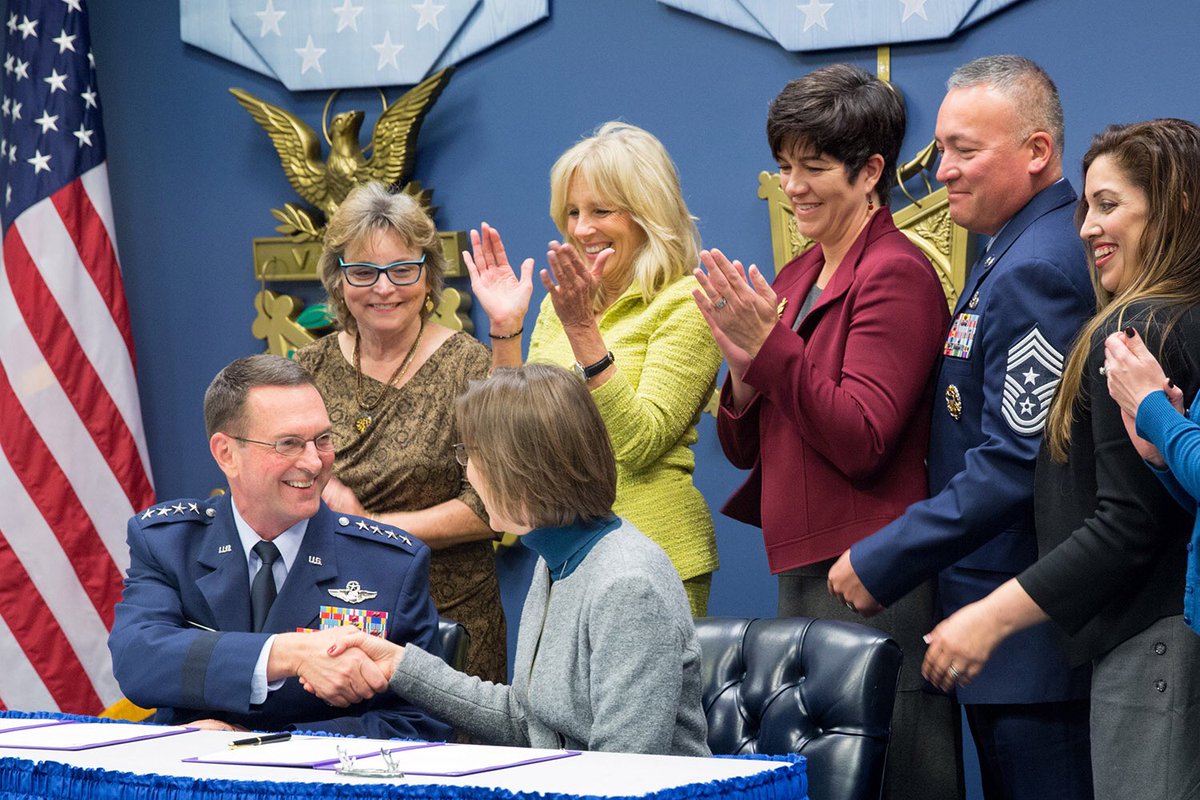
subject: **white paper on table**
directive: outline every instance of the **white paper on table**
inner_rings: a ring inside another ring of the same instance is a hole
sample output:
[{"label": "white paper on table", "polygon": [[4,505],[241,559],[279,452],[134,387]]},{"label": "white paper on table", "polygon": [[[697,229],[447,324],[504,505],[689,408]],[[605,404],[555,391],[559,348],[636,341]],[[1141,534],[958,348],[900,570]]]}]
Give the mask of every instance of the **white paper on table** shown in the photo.
[{"label": "white paper on table", "polygon": [[66,724],[0,732],[0,748],[10,748],[52,750],[84,750],[191,732],[198,729],[181,726],[150,726],[131,723],[70,723]]},{"label": "white paper on table", "polygon": [[28,729],[33,728],[55,726],[69,723],[71,720],[66,720],[42,718],[0,718],[0,732]]},{"label": "white paper on table", "polygon": [[395,740],[347,738],[335,737],[294,736],[289,740],[222,750],[202,755],[181,759],[186,762],[256,766],[312,768],[330,764],[335,768],[340,761],[338,747],[344,749],[348,755],[358,758],[379,754],[381,748],[391,751],[431,747],[435,744],[423,742],[399,742]]},{"label": "white paper on table", "polygon": [[[534,764],[579,755],[579,751],[497,746],[448,744],[443,746],[392,753],[392,757],[398,769],[408,775],[419,775],[455,777]],[[355,766],[368,769],[384,767],[377,749],[373,754],[359,759]],[[319,765],[317,769],[336,769],[337,765]]]}]

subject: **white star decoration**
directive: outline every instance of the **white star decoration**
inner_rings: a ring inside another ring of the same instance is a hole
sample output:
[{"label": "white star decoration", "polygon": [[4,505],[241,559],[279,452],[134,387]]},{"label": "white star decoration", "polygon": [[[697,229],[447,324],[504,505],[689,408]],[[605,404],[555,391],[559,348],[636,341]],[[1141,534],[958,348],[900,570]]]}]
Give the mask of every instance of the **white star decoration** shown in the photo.
[{"label": "white star decoration", "polygon": [[829,30],[825,18],[826,13],[833,7],[833,3],[823,3],[818,0],[810,0],[806,5],[797,5],[797,9],[803,12],[805,16],[805,21],[803,31],[806,32],[815,25],[819,25],[823,30]]},{"label": "white star decoration", "polygon": [[27,16],[23,16],[23,22],[16,27],[21,31],[23,40],[31,36],[36,38],[38,35],[36,31],[36,27],[39,21],[35,20],[31,21]]},{"label": "white star decoration", "polygon": [[52,96],[54,92],[59,90],[66,91],[65,83],[68,76],[64,74],[59,74],[56,69],[52,69],[52,75],[42,80],[50,85],[50,93]]},{"label": "white star decoration", "polygon": [[919,16],[923,19],[928,20],[924,7],[927,0],[897,0],[904,5],[902,23],[907,21],[911,16],[915,15]]},{"label": "white star decoration", "polygon": [[21,119],[21,113],[22,104],[14,101],[12,105],[11,111],[13,120]]},{"label": "white star decoration", "polygon": [[14,13],[10,15],[6,25],[10,33],[15,33],[17,29],[17,15]]},{"label": "white star decoration", "polygon": [[423,0],[422,4],[413,4],[412,8],[420,14],[420,18],[417,25],[418,32],[427,25],[431,25],[436,30],[440,30],[437,17],[445,9],[445,5],[435,5],[432,0]]},{"label": "white star decoration", "polygon": [[264,37],[269,33],[273,32],[276,36],[282,36],[279,26],[280,20],[288,13],[284,11],[275,11],[273,4],[273,0],[268,0],[266,7],[263,11],[255,12],[255,14],[262,22],[262,27],[260,33],[260,38]]},{"label": "white star decoration", "polygon": [[92,137],[94,131],[86,128],[81,122],[80,128],[72,133],[79,141],[79,146],[81,147],[85,145],[89,146],[93,146]]},{"label": "white star decoration", "polygon": [[1028,371],[1022,374],[1024,384],[1036,384],[1037,380],[1041,375],[1031,367]]},{"label": "white star decoration", "polygon": [[1028,399],[1026,399],[1020,403],[1022,413],[1027,415],[1032,413],[1033,407],[1033,402]]},{"label": "white star decoration", "polygon": [[80,3],[80,0],[62,0],[69,8],[69,9],[77,12],[81,12],[82,10]]},{"label": "white star decoration", "polygon": [[6,73],[10,75],[13,73],[15,60],[11,53],[6,56],[4,63],[4,69]]},{"label": "white star decoration", "polygon": [[16,81],[29,77],[28,72],[29,62],[17,58],[15,66]]},{"label": "white star decoration", "polygon": [[35,123],[41,126],[43,135],[50,130],[58,130],[57,125],[58,115],[49,115],[48,111],[44,110],[42,116],[34,120]]},{"label": "white star decoration", "polygon": [[59,36],[51,40],[55,43],[59,45],[60,51],[59,50],[60,55],[64,53],[68,49],[75,53],[75,49],[73,43],[77,36],[73,35],[68,35],[64,30]]},{"label": "white star decoration", "polygon": [[379,55],[379,61],[377,67],[377,71],[381,71],[385,66],[389,64],[394,68],[399,69],[397,61],[397,56],[404,47],[402,44],[394,44],[390,37],[390,31],[385,31],[383,42],[377,45],[371,45],[372,49],[376,50]]},{"label": "white star decoration", "polygon": [[353,6],[350,0],[344,0],[341,7],[333,8],[332,12],[338,16],[338,25],[336,31],[338,33],[342,32],[345,28],[350,28],[357,32],[357,16],[364,10],[364,6]]},{"label": "white star decoration", "polygon": [[80,97],[85,101],[85,109],[88,107],[97,108],[97,94],[89,85],[86,90],[80,93]]},{"label": "white star decoration", "polygon": [[35,156],[26,161],[35,167],[35,175],[42,171],[50,172],[49,162],[51,158],[51,154],[42,155],[39,150],[35,150]]},{"label": "white star decoration", "polygon": [[319,60],[322,55],[326,52],[326,48],[319,48],[315,47],[311,33],[307,38],[306,46],[303,48],[296,48],[295,52],[303,58],[301,70],[302,75],[307,72],[310,68],[314,68],[319,72],[323,72]]}]

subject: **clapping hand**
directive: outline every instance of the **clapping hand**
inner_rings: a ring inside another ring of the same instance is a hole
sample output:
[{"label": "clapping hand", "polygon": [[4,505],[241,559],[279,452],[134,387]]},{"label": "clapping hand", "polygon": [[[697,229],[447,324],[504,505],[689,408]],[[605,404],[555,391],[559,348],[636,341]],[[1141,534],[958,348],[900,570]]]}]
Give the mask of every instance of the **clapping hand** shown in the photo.
[{"label": "clapping hand", "polygon": [[701,288],[692,292],[694,298],[732,370],[740,378],[769,335],[778,319],[776,294],[755,266],[751,264],[748,280],[741,261],[730,261],[719,249],[701,251],[700,256],[704,269],[695,269],[694,274]]},{"label": "clapping hand", "polygon": [[528,257],[521,264],[519,277],[509,263],[499,232],[485,222],[479,231],[472,230],[470,234],[472,251],[462,253],[470,277],[472,292],[489,318],[492,334],[506,337],[520,330],[531,299],[533,259]]},{"label": "clapping hand", "polygon": [[604,268],[614,251],[610,248],[603,250],[597,255],[593,266],[589,269],[573,245],[551,241],[547,256],[553,275],[548,270],[541,270],[539,275],[550,296],[557,316],[566,329],[595,327],[595,299],[600,289]]}]

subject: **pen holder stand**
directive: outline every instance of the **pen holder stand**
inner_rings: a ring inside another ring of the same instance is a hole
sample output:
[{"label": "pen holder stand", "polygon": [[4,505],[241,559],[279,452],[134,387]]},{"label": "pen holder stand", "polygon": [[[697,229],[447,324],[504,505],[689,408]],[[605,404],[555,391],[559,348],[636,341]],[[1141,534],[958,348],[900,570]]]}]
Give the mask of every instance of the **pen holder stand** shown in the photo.
[{"label": "pen holder stand", "polygon": [[347,753],[344,747],[338,746],[337,751],[339,758],[339,764],[335,771],[339,775],[373,778],[402,778],[406,775],[398,766],[395,758],[384,748],[380,748],[380,756],[383,761],[384,766],[380,768],[373,768],[355,767],[356,757]]}]

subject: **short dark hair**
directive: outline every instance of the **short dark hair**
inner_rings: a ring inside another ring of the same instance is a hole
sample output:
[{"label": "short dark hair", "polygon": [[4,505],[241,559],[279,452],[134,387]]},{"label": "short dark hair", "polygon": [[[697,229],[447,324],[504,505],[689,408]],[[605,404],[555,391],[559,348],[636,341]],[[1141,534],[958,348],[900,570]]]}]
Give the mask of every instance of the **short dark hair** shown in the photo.
[{"label": "short dark hair", "polygon": [[277,355],[260,354],[237,359],[217,373],[204,394],[204,415],[207,434],[210,438],[217,432],[228,432],[226,428],[234,428],[240,432],[244,424],[243,413],[246,400],[250,390],[260,386],[282,386],[315,385],[313,378],[308,371],[295,362]]},{"label": "short dark hair", "polygon": [[770,104],[766,128],[769,144],[775,157],[799,147],[835,158],[844,164],[850,181],[854,181],[871,156],[878,153],[884,160],[884,168],[875,190],[885,206],[896,183],[896,166],[906,127],[906,112],[903,100],[896,89],[862,69],[848,64],[835,64],[820,68],[800,78],[790,81]]},{"label": "short dark hair", "polygon": [[516,368],[497,369],[487,380],[474,381],[456,403],[456,423],[470,459],[489,486],[496,509],[513,521],[532,527],[553,527],[605,519],[611,515],[616,493],[615,459],[605,423],[583,380],[557,365],[532,363]]}]

